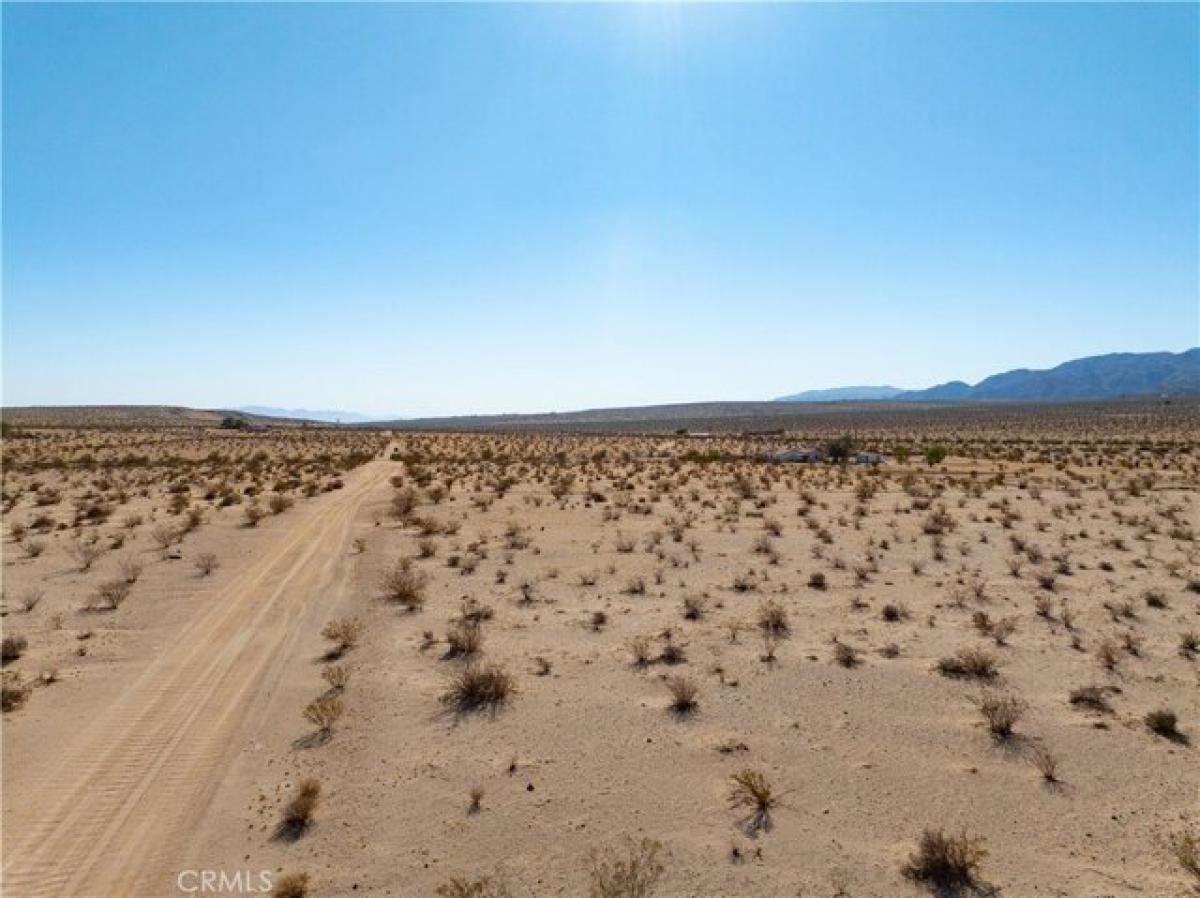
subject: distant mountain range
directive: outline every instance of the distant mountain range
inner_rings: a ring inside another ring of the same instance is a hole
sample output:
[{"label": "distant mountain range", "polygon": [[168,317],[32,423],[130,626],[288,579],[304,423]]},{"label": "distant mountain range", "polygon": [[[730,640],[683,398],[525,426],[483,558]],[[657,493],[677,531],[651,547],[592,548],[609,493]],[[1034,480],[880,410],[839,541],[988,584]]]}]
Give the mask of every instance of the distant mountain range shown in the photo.
[{"label": "distant mountain range", "polygon": [[953,381],[920,390],[902,390],[891,387],[849,387],[807,391],[782,397],[776,401],[797,402],[876,400],[905,401],[965,401],[998,400],[1044,401],[1096,400],[1138,396],[1200,394],[1200,347],[1178,353],[1117,353],[1077,359],[1043,370],[1018,369],[990,376],[974,385],[961,381]]},{"label": "distant mountain range", "polygon": [[781,397],[775,401],[790,402],[829,402],[883,400],[892,399],[909,391],[900,388],[889,386],[851,386],[833,388],[809,390]]},{"label": "distant mountain range", "polygon": [[363,423],[378,420],[374,417],[351,411],[339,410],[324,410],[290,409],[260,406],[242,406],[235,410],[247,414],[272,418],[281,418],[324,422],[331,423]]}]

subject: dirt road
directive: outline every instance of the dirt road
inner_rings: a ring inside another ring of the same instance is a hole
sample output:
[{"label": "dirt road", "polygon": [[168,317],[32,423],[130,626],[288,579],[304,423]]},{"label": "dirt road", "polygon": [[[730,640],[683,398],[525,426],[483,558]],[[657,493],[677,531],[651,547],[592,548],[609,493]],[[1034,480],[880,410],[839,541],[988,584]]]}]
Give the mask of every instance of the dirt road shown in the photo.
[{"label": "dirt road", "polygon": [[188,834],[205,811],[230,750],[232,738],[253,700],[278,676],[305,611],[338,579],[349,549],[350,526],[361,503],[389,472],[385,462],[374,461],[347,475],[345,488],[292,511],[289,524],[255,561],[193,618],[112,704],[81,723],[68,744],[46,745],[46,761],[22,781],[5,781],[3,894],[17,898],[44,896],[158,896],[175,894],[174,872],[185,852]]}]

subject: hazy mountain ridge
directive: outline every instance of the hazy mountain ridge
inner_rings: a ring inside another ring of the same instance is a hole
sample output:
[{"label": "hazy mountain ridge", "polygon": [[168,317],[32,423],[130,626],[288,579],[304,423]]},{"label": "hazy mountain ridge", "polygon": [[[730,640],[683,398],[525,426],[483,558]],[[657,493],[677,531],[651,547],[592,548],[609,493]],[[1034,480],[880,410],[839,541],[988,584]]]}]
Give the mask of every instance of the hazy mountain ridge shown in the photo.
[{"label": "hazy mountain ridge", "polygon": [[[898,391],[890,396],[839,396],[839,401],[886,398],[897,401],[928,401],[993,400],[1052,401],[1094,400],[1153,395],[1180,395],[1200,393],[1200,347],[1181,352],[1114,353],[1071,360],[1049,369],[1016,369],[992,375],[972,385],[958,379],[921,390]],[[849,387],[804,392],[783,397],[781,401],[833,401],[836,393],[876,388]],[[823,393],[832,395],[826,400],[813,397]]]},{"label": "hazy mountain ridge", "polygon": [[326,422],[331,423],[363,423],[377,420],[376,417],[352,411],[342,410],[329,410],[289,409],[265,406],[250,405],[238,407],[237,411],[248,414],[263,417]]},{"label": "hazy mountain ridge", "polygon": [[774,401],[793,402],[826,402],[851,401],[888,400],[910,391],[891,386],[882,385],[880,386],[853,386],[808,390],[780,397]]}]

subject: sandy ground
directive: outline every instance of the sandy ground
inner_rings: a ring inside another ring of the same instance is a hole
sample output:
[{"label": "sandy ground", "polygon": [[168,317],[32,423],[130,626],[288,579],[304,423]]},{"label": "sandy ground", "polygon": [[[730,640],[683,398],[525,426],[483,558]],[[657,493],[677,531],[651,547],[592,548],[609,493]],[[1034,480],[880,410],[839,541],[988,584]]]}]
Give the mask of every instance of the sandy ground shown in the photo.
[{"label": "sandy ground", "polygon": [[[1199,629],[1194,470],[1145,472],[1010,465],[955,460],[932,472],[914,462],[868,472],[742,464],[682,464],[633,441],[628,456],[497,437],[409,439],[404,461],[376,459],[346,475],[343,489],[309,499],[251,530],[218,518],[183,542],[184,559],[149,564],[130,601],[101,620],[86,659],[62,661],[97,615],[74,616],[63,630],[36,629],[10,610],[5,632],[31,632],[29,653],[9,666],[29,675],[56,663],[61,680],[35,689],[3,727],[5,895],[182,895],[181,870],[309,875],[309,895],[433,895],[455,879],[492,885],[450,894],[583,895],[596,886],[592,853],[646,838],[662,843],[662,874],[649,894],[664,896],[887,896],[931,894],[900,874],[923,829],[967,830],[987,845],[973,894],[1072,896],[1178,896],[1194,887],[1168,847],[1173,835],[1200,827],[1200,662],[1180,650],[1182,634]],[[494,709],[457,713],[441,700],[449,679],[471,661],[448,656],[446,634],[463,612],[485,608],[479,663],[497,663],[515,678],[515,693]],[[62,560],[25,559],[5,545],[6,602],[30,581],[80,590]],[[731,774],[759,770],[782,796],[760,827],[730,803]],[[1009,738],[990,735],[976,704],[985,688],[1019,697],[1026,709]],[[411,612],[385,600],[381,579],[401,558],[424,577],[424,607]],[[281,838],[280,812],[304,777],[319,780],[322,796],[306,829]],[[940,675],[937,661],[972,646],[992,654],[999,673],[989,682]],[[301,712],[320,695],[338,697],[346,712],[322,738]],[[346,616],[364,624],[358,642],[333,661],[322,628]],[[692,713],[673,714],[665,677],[688,677],[699,690]],[[758,626],[763,605],[774,600],[787,612],[788,630],[769,646]],[[1088,712],[1067,700],[1073,688],[1101,686],[1112,710]],[[1155,735],[1143,718],[1160,707],[1178,714],[1179,736]],[[209,549],[223,558],[218,571],[200,578],[186,561]],[[1031,761],[1040,745],[1058,760],[1057,782],[1047,781]],[[391,514],[397,491],[413,489],[417,507],[402,521]],[[331,690],[320,674],[336,663],[351,672],[344,690]],[[648,638],[650,663],[635,665],[630,642]],[[684,617],[684,598],[701,599],[703,614]],[[855,664],[838,663],[838,644],[856,649]],[[1114,665],[1107,669],[1096,653],[1111,639]],[[926,532],[943,508],[943,533]],[[54,614],[50,597],[30,617]]]}]

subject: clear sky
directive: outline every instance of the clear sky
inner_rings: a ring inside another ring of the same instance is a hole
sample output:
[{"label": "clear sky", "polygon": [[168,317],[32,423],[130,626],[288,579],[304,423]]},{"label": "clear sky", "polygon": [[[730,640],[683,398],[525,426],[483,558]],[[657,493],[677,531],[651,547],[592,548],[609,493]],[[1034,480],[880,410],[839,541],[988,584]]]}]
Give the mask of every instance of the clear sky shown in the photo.
[{"label": "clear sky", "polygon": [[868,383],[920,386],[1109,351],[1179,350],[1198,343],[1198,33],[1197,5],[578,6],[364,5],[3,5],[3,398],[5,403],[172,403],[207,407],[264,404],[410,414],[526,411],[679,401],[764,398],[808,388]]}]

